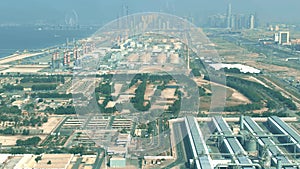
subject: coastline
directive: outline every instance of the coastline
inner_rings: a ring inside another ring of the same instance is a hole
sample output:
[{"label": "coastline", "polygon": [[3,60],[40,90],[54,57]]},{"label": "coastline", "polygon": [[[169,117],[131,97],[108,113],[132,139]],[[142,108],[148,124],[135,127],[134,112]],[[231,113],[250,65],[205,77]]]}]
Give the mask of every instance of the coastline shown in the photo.
[{"label": "coastline", "polygon": [[35,56],[46,53],[44,52],[37,52],[37,53],[21,54],[14,54],[1,58],[0,59],[0,64],[6,64],[10,62],[21,60],[27,58]]}]

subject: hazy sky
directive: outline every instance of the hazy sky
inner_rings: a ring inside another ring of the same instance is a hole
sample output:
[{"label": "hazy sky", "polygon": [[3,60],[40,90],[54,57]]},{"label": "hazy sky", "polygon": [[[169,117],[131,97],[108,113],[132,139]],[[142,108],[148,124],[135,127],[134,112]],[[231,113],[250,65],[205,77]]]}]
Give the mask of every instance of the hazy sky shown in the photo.
[{"label": "hazy sky", "polygon": [[0,24],[15,23],[49,23],[60,24],[64,23],[66,16],[74,10],[77,14],[79,24],[103,24],[124,14],[124,6],[128,6],[129,15],[138,12],[152,12],[159,11],[173,14],[181,16],[193,16],[196,22],[200,22],[206,20],[207,16],[219,13],[226,13],[227,3],[231,2],[233,13],[257,13],[261,21],[280,22],[295,22],[300,23],[300,0],[1,0],[0,5]]}]

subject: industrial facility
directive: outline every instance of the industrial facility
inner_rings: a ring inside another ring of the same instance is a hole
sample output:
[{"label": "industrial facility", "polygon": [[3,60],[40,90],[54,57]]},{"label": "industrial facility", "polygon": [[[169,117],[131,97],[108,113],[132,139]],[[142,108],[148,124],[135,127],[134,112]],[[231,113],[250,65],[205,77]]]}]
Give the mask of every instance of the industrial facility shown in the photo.
[{"label": "industrial facility", "polygon": [[220,116],[207,118],[205,120],[189,116],[176,123],[181,123],[181,132],[186,134],[183,140],[188,161],[189,168],[204,169],[230,168],[239,169],[268,169],[272,168],[277,169],[293,169],[300,168],[299,158],[300,144],[300,137],[298,132],[283,119],[276,116],[260,118],[254,118],[247,116],[242,116],[238,118],[224,118]]}]

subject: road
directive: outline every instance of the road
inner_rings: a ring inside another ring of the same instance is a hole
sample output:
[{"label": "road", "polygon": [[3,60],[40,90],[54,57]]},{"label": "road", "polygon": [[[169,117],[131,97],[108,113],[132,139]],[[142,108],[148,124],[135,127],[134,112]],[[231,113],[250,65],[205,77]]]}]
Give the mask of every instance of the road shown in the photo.
[{"label": "road", "polygon": [[[97,157],[95,162],[93,166],[93,169],[100,169],[102,164],[105,157],[104,158],[104,153],[102,149],[101,148],[97,148]],[[103,156],[101,156],[102,153]]]},{"label": "road", "polygon": [[177,123],[173,123],[173,127],[175,140],[176,148],[176,155],[178,158],[172,163],[166,167],[166,168],[170,169],[176,166],[185,165],[183,164],[187,161],[186,158],[185,151],[183,141],[183,137],[180,123],[176,122]]}]

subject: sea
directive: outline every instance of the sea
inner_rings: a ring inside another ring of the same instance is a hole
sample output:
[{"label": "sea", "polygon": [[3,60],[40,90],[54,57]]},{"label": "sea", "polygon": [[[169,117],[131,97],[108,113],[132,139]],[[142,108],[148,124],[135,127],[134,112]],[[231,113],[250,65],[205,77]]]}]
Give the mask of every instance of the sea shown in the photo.
[{"label": "sea", "polygon": [[64,44],[68,41],[71,42],[74,40],[78,40],[92,36],[92,34],[96,32],[97,28],[94,27],[86,28],[67,29],[69,28],[56,29],[42,28],[34,26],[4,26],[0,28],[0,58],[2,58],[13,54],[17,52],[23,52],[24,50],[31,51],[42,49],[50,47],[57,46]]}]

